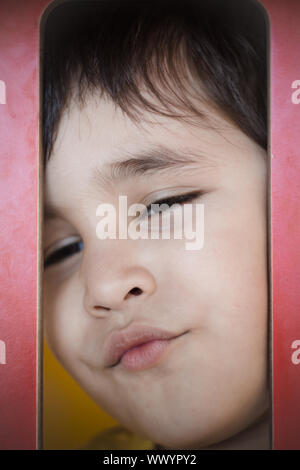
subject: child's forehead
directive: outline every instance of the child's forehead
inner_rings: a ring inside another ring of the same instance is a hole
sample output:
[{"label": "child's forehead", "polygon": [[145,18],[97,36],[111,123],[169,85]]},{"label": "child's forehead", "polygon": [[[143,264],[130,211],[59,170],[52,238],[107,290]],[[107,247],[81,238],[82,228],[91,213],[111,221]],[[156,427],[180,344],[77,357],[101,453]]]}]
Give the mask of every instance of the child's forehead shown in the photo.
[{"label": "child's forehead", "polygon": [[256,144],[235,126],[230,124],[219,116],[215,128],[208,123],[188,123],[169,117],[152,115],[149,122],[149,114],[143,121],[134,122],[111,102],[91,99],[83,109],[74,102],[62,118],[54,149],[46,168],[46,181],[45,216],[49,219],[62,214],[72,214],[75,221],[74,207],[84,213],[84,206],[90,201],[110,200],[119,194],[128,194],[135,197],[158,188],[182,185],[184,178],[192,185],[200,185],[204,190],[219,182],[225,167],[234,174],[236,167],[235,162],[242,159],[253,159],[253,152],[256,152]]},{"label": "child's forehead", "polygon": [[94,181],[102,182],[102,190],[111,192],[111,188],[118,187],[124,182],[160,175],[169,179],[194,169],[203,170],[203,172],[227,165],[236,158],[246,156],[249,149],[253,151],[253,142],[235,126],[231,124],[216,113],[216,121],[202,121],[198,116],[198,122],[188,123],[178,119],[146,113],[139,122],[135,122],[119,109],[112,101],[90,98],[84,107],[79,107],[75,101],[62,117],[58,134],[51,157],[47,164],[46,177],[46,187],[53,192],[54,188],[63,187],[70,182],[79,188],[86,184],[92,188]]},{"label": "child's forehead", "polygon": [[236,136],[240,133],[236,126],[219,112],[208,105],[203,105],[203,116],[191,116],[187,114],[180,117],[168,116],[163,113],[152,113],[140,107],[136,120],[129,116],[110,100],[94,95],[87,99],[84,106],[80,106],[74,99],[63,114],[59,124],[57,137],[55,141],[52,157],[62,152],[66,155],[79,154],[85,159],[101,158],[104,164],[109,164],[113,160],[120,160],[120,156],[135,156],[141,154],[145,157],[147,153],[159,153],[159,148],[164,147],[163,153],[196,153],[206,153],[213,157],[213,146],[224,145],[224,140],[232,135]]},{"label": "child's forehead", "polygon": [[[253,151],[253,142],[238,129],[222,121],[223,128],[215,130],[209,127],[190,125],[171,118],[161,118],[155,122],[139,124],[134,123],[111,103],[95,105],[91,100],[89,108],[82,109],[74,105],[63,118],[57,141],[54,147],[54,152],[47,164],[46,185],[47,202],[53,205],[62,205],[66,199],[78,200],[79,205],[83,196],[111,195],[123,189],[133,192],[142,186],[149,188],[149,181],[172,184],[173,180],[177,184],[187,175],[197,173],[199,181],[204,186],[208,174],[217,176],[224,166],[230,166],[230,159],[239,158],[240,154],[247,155],[247,149]],[[67,195],[65,189],[69,188]]]}]

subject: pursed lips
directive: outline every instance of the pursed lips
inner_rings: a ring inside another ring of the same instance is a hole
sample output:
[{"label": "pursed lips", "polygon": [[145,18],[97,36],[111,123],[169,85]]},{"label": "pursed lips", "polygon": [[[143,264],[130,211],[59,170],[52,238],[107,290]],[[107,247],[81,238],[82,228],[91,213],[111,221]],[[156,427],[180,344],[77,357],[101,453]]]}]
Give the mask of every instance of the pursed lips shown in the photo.
[{"label": "pursed lips", "polygon": [[108,338],[104,347],[104,363],[105,367],[113,367],[118,364],[125,353],[131,349],[149,342],[152,342],[156,340],[171,340],[188,332],[186,331],[183,333],[172,332],[146,325],[136,324],[132,324],[124,330],[114,331]]}]

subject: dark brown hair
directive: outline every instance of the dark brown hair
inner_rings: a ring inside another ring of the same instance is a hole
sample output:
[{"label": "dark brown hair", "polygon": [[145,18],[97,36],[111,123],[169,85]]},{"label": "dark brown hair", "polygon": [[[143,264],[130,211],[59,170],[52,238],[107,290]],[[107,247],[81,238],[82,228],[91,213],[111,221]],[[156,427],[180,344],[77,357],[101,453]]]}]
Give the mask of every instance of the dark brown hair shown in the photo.
[{"label": "dark brown hair", "polygon": [[[201,104],[205,99],[222,112],[246,134],[261,146],[267,149],[267,84],[266,29],[264,15],[254,0],[201,0],[127,0],[85,1],[72,0],[58,5],[48,14],[43,27],[44,33],[42,41],[43,129],[43,149],[45,161],[50,157],[62,113],[67,108],[71,98],[75,97],[83,106],[87,92],[98,93],[109,98],[133,119],[138,120],[142,109],[176,118],[205,117]],[[142,90],[147,90],[148,100]]]}]

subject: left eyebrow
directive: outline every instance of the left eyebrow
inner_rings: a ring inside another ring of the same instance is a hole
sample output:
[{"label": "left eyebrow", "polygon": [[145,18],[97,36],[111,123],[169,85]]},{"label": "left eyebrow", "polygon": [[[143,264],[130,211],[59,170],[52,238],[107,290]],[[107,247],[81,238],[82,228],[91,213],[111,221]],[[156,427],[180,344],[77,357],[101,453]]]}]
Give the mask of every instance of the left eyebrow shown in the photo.
[{"label": "left eyebrow", "polygon": [[[174,170],[178,169],[182,173],[184,169],[199,168],[208,168],[216,166],[215,158],[203,153],[192,151],[187,148],[183,151],[175,151],[161,145],[153,148],[134,152],[129,152],[125,153],[125,159],[116,160],[110,163],[103,165],[101,169],[95,166],[91,171],[89,182],[91,186],[96,189],[100,188],[103,190],[122,181],[139,176],[144,176],[166,170]],[[45,220],[51,220],[63,215],[67,208],[53,206],[46,201],[44,208],[44,216]]]},{"label": "left eyebrow", "polygon": [[209,158],[208,155],[198,153],[196,154],[186,150],[181,152],[175,151],[165,147],[161,146],[149,150],[141,151],[134,153],[127,153],[127,158],[114,161],[106,165],[101,169],[97,167],[93,168],[89,182],[97,187],[104,187],[110,184],[115,184],[118,182],[139,176],[144,176],[166,170],[171,170],[188,168],[193,167],[205,167],[212,166],[212,158]]}]

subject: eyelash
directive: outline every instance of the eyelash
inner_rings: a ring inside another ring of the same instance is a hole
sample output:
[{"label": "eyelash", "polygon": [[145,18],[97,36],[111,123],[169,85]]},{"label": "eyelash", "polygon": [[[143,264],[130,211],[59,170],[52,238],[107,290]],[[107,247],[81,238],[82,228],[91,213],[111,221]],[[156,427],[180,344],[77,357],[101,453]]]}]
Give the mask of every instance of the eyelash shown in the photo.
[{"label": "eyelash", "polygon": [[[77,252],[76,247],[79,246],[83,250],[83,243],[82,239],[77,241],[56,250],[49,255],[44,261],[44,268],[63,261],[64,259],[73,255]],[[148,205],[146,208],[148,216],[150,216],[149,212],[152,204],[167,204],[170,206],[175,203],[180,204],[186,203],[191,201],[203,194],[203,191],[195,191],[193,192],[174,196],[164,199],[157,200]]]},{"label": "eyelash", "polygon": [[[147,211],[147,213],[149,216],[148,209],[151,209],[151,205],[154,204],[160,204],[158,205],[164,204],[168,204],[166,205],[171,206],[174,204],[181,204],[192,201],[193,200],[197,197],[204,193],[201,191],[194,191],[194,192],[178,195],[154,201],[146,207]],[[160,212],[156,212],[156,214],[158,213]],[[164,211],[159,211],[162,212]]]},{"label": "eyelash", "polygon": [[77,253],[76,247],[79,245],[82,250],[83,248],[83,243],[82,239],[77,241],[56,250],[49,255],[44,261],[44,268],[46,268],[51,265],[61,262],[64,259]]}]

